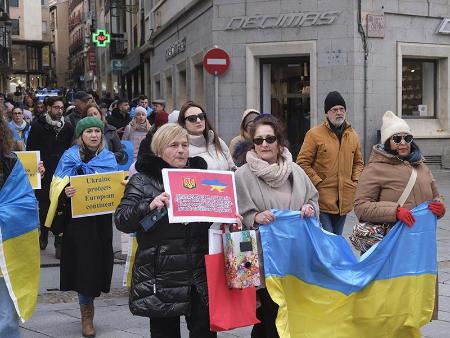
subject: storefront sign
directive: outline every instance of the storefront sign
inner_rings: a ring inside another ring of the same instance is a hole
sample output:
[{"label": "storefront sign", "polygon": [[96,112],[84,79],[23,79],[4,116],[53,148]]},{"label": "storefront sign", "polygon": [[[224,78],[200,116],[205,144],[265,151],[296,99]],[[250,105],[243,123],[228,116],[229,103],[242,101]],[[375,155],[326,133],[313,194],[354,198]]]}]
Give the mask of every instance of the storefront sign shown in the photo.
[{"label": "storefront sign", "polygon": [[121,71],[123,68],[123,61],[120,59],[112,59],[111,62],[111,71],[115,72],[116,71]]},{"label": "storefront sign", "polygon": [[162,172],[164,184],[164,189],[170,196],[170,205],[168,209],[169,223],[202,221],[209,222],[236,223],[237,208],[236,191],[234,181],[234,173],[227,171],[199,170],[173,169],[163,169]]},{"label": "storefront sign", "polygon": [[166,60],[168,60],[181,53],[185,51],[186,47],[186,39],[185,37],[180,40],[178,40],[171,44],[166,50]]},{"label": "storefront sign", "polygon": [[436,33],[441,34],[450,34],[450,19],[448,18],[443,18],[436,31]]},{"label": "storefront sign", "polygon": [[88,55],[89,69],[90,70],[94,72],[96,71],[96,54],[95,49],[94,47],[90,47],[88,51]]},{"label": "storefront sign", "polygon": [[367,17],[367,36],[373,38],[383,38],[384,36],[385,23],[384,19],[384,15],[378,15],[368,14]]},{"label": "storefront sign", "polygon": [[117,172],[86,175],[82,175],[70,177],[70,186],[75,187],[76,191],[75,195],[71,198],[72,214],[73,218],[113,213],[119,204],[124,192],[125,187],[123,183],[125,173],[122,171]]},{"label": "storefront sign", "polygon": [[20,161],[23,166],[33,189],[41,189],[41,176],[37,168],[40,161],[40,151],[22,151],[18,152],[15,152]]},{"label": "storefront sign", "polygon": [[226,27],[225,30],[252,29],[283,28],[289,28],[311,26],[328,25],[332,24],[341,12],[337,11],[329,11],[325,12],[317,12],[297,13],[274,15],[244,16],[231,18]]}]

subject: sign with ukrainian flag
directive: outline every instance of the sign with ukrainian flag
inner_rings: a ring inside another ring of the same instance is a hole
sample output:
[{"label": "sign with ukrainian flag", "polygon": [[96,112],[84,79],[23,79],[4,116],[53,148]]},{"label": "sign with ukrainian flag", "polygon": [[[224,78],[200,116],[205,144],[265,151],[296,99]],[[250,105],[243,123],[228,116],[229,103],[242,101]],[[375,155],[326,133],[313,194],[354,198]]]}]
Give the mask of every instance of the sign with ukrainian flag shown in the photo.
[{"label": "sign with ukrainian flag", "polygon": [[0,191],[0,265],[1,271],[0,278],[4,278],[8,290],[18,315],[22,321],[28,320],[33,313],[36,306],[39,286],[40,272],[40,254],[38,238],[38,213],[37,202],[33,191],[21,162],[17,161],[12,171]]},{"label": "sign with ukrainian flag", "polygon": [[40,151],[22,151],[18,152],[15,152],[22,164],[24,168],[31,185],[33,189],[41,189],[41,176],[38,170],[38,164],[40,161]]},{"label": "sign with ukrainian flag", "polygon": [[51,227],[55,215],[57,210],[60,196],[64,189],[70,182],[70,177],[79,175],[83,175],[99,173],[108,173],[117,170],[117,163],[113,153],[106,149],[101,150],[98,154],[87,162],[84,162],[81,158],[80,149],[80,145],[75,145],[65,151],[59,162],[54,174],[50,187],[50,205],[45,222],[45,227]]},{"label": "sign with ukrainian flag", "polygon": [[299,338],[303,337],[326,338],[334,337],[395,338],[421,337],[420,328],[431,320],[434,307],[437,271],[436,218],[424,203],[413,210],[416,221],[413,227],[409,228],[399,222],[395,225],[385,238],[361,257],[356,257],[344,237],[334,235],[322,230],[316,218],[300,219],[299,212],[287,211],[274,211],[277,221],[260,227],[266,283],[267,288],[272,298],[279,306],[276,322],[279,335],[283,338]]},{"label": "sign with ukrainian flag", "polygon": [[125,175],[123,170],[118,172],[95,174],[74,176],[70,177],[70,186],[76,188],[76,194],[71,198],[72,216],[74,218],[98,215],[112,213],[116,210],[124,193],[125,186],[124,181]]},{"label": "sign with ukrainian flag", "polygon": [[234,172],[193,169],[163,169],[162,173],[164,184],[164,189],[170,196],[171,201],[168,211],[169,223],[185,222],[208,222],[235,223],[238,210],[236,196],[236,191],[234,179]]}]

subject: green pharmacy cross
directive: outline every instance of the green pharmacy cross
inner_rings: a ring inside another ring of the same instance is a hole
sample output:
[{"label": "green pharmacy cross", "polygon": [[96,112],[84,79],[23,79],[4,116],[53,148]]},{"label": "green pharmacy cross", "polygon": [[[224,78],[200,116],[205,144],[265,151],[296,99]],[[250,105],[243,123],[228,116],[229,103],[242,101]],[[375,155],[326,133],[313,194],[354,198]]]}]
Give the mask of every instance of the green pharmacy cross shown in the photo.
[{"label": "green pharmacy cross", "polygon": [[110,34],[105,31],[106,30],[101,29],[97,29],[97,31],[96,32],[92,34],[92,39],[93,43],[95,43],[97,47],[106,47],[106,45],[110,43]]}]

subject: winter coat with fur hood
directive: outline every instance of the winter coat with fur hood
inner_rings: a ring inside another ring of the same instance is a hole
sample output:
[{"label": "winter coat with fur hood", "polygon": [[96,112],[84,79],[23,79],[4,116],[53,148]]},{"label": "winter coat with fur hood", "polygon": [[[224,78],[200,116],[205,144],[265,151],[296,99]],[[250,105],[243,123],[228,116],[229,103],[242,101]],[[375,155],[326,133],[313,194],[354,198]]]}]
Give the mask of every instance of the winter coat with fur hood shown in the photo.
[{"label": "winter coat with fur hood", "polygon": [[[115,225],[121,232],[132,233],[136,232],[138,245],[132,277],[132,283],[129,295],[129,304],[131,312],[135,315],[147,317],[174,317],[182,315],[190,315],[191,307],[191,288],[195,287],[207,305],[207,289],[204,257],[208,252],[208,231],[210,223],[169,223],[167,215],[163,217],[148,231],[144,231],[139,222],[146,216],[156,212],[148,210],[150,202],[164,191],[161,169],[172,167],[160,158],[152,154],[144,154],[136,163],[137,174],[133,175],[126,187],[125,193],[115,213]],[[200,157],[189,158],[187,168],[206,169],[206,162]]]}]

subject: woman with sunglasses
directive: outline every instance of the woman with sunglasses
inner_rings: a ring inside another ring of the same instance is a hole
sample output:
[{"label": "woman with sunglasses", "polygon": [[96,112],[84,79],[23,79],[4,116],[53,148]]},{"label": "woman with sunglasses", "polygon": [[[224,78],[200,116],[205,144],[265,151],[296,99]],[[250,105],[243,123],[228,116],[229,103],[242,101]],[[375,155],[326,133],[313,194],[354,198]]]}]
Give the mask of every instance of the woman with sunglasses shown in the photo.
[{"label": "woman with sunglasses", "polygon": [[[369,162],[361,176],[357,187],[354,204],[354,210],[360,222],[369,222],[375,224],[388,224],[387,229],[399,219],[411,228],[414,224],[415,220],[410,210],[422,203],[428,201],[430,210],[440,219],[445,213],[445,207],[441,200],[434,177],[425,163],[418,145],[414,142],[412,132],[406,121],[394,115],[390,110],[384,114],[381,132],[381,144],[374,145]],[[417,177],[412,190],[403,206],[399,206],[397,202],[405,189],[411,175],[412,168],[416,169]]]},{"label": "woman with sunglasses", "polygon": [[[317,217],[319,213],[318,198],[318,192],[306,174],[297,164],[292,161],[292,155],[286,147],[286,134],[280,121],[271,115],[260,115],[254,119],[254,123],[250,130],[250,137],[253,141],[253,149],[247,152],[246,159],[247,163],[240,167],[235,173],[238,206],[245,226],[253,229],[271,222],[275,220],[275,215],[269,210],[273,209],[288,210],[301,210],[301,217]],[[278,305],[273,301],[265,288],[260,288],[257,293],[261,305],[257,310],[257,316],[261,323],[254,326],[251,336],[252,338],[261,337],[273,338],[278,337],[275,321],[278,309]]]},{"label": "woman with sunglasses", "polygon": [[[388,111],[384,114],[381,130],[381,143],[374,146],[368,164],[363,171],[359,180],[356,191],[354,203],[354,211],[360,222],[365,222],[373,224],[383,224],[384,232],[378,235],[384,236],[396,221],[400,220],[410,228],[414,225],[415,219],[410,210],[422,203],[428,201],[428,209],[440,219],[445,215],[445,206],[439,193],[436,182],[430,170],[425,163],[418,145],[414,141],[413,135],[406,121],[398,117],[392,111]],[[402,207],[398,206],[398,201],[409,181],[413,168],[417,171],[417,177],[410,193]],[[437,301],[432,318],[437,320]]]},{"label": "woman with sunglasses", "polygon": [[181,108],[178,118],[178,123],[188,131],[189,151],[191,157],[200,156],[207,162],[207,170],[234,170],[236,167],[231,156],[229,149],[223,140],[219,138],[207,119],[206,113],[201,106],[191,101],[187,101]]}]

